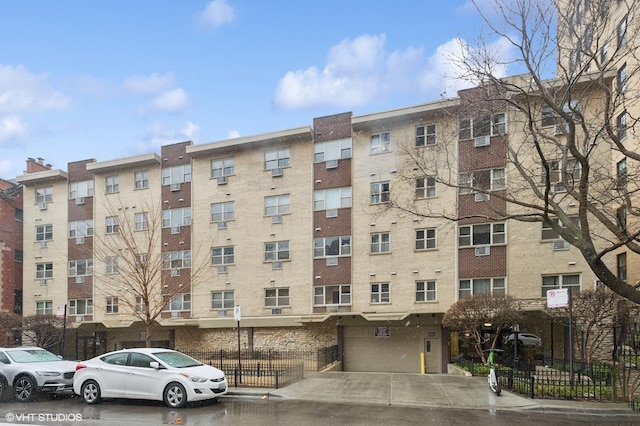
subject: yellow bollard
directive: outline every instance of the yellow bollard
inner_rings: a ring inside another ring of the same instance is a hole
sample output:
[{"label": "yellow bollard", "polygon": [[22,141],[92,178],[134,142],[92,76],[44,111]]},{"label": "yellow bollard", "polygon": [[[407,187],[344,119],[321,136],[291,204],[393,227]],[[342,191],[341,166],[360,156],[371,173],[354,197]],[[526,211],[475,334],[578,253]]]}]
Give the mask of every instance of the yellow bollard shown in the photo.
[{"label": "yellow bollard", "polygon": [[421,369],[421,374],[426,374],[426,370],[425,353],[423,352],[422,351],[420,355]]}]

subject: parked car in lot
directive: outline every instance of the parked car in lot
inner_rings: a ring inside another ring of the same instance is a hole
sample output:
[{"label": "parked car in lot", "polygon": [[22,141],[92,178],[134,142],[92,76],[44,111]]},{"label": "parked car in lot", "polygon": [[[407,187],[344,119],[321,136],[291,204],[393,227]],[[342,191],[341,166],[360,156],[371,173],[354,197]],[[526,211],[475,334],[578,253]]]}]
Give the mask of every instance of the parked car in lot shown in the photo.
[{"label": "parked car in lot", "polygon": [[[538,336],[533,334],[527,333],[517,333],[517,337],[519,345],[524,346],[542,346],[542,339]],[[509,344],[514,344],[516,337],[516,333],[512,333],[504,339],[504,343]]]},{"label": "parked car in lot", "polygon": [[171,408],[182,408],[189,402],[216,398],[227,393],[228,389],[226,377],[221,370],[204,364],[186,355],[174,350],[158,348],[138,348],[114,351],[91,359],[78,364],[74,378],[73,389],[76,394],[81,396],[84,402],[90,404],[99,403],[102,398],[124,398],[162,401]]},{"label": "parked car in lot", "polygon": [[7,388],[12,388],[14,397],[17,401],[24,402],[31,401],[37,392],[72,392],[73,379],[77,362],[68,361],[44,349],[37,347],[15,347],[13,348],[0,348],[0,392]]}]

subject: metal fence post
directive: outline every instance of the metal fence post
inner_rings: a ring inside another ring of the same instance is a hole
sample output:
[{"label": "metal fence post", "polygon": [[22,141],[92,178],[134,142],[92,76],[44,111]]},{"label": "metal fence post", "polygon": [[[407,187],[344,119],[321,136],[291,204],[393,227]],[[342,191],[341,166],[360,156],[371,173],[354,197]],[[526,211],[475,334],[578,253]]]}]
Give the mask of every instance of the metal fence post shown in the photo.
[{"label": "metal fence post", "polygon": [[530,378],[530,393],[531,399],[534,399],[534,394],[535,378],[536,377],[532,376]]}]

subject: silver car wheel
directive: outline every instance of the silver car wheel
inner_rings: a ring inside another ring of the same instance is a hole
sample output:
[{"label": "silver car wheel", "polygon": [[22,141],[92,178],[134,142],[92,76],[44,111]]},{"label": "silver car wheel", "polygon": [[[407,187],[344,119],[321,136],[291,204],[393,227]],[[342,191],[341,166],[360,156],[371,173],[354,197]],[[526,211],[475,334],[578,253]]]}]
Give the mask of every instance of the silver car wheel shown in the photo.
[{"label": "silver car wheel", "polygon": [[171,408],[181,408],[187,405],[187,401],[186,392],[184,388],[181,384],[175,382],[170,384],[165,388],[164,395],[164,400],[165,404]]},{"label": "silver car wheel", "polygon": [[88,404],[95,404],[99,402],[101,398],[101,393],[99,385],[93,380],[90,380],[82,384],[81,392],[84,402]]},{"label": "silver car wheel", "polygon": [[14,385],[14,396],[17,401],[22,402],[27,402],[32,400],[37,386],[36,382],[31,377],[27,376],[20,376],[17,380]]}]

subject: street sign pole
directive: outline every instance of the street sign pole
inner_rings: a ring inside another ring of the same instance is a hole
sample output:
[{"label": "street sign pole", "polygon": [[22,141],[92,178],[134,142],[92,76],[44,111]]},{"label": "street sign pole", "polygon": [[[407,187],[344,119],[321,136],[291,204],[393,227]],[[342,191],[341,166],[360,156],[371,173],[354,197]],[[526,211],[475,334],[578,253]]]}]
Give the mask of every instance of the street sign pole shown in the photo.
[{"label": "street sign pole", "polygon": [[238,354],[238,368],[239,382],[242,383],[241,357],[240,347],[240,328],[241,312],[240,305],[236,305],[234,308],[234,318],[237,323],[237,332]]}]

